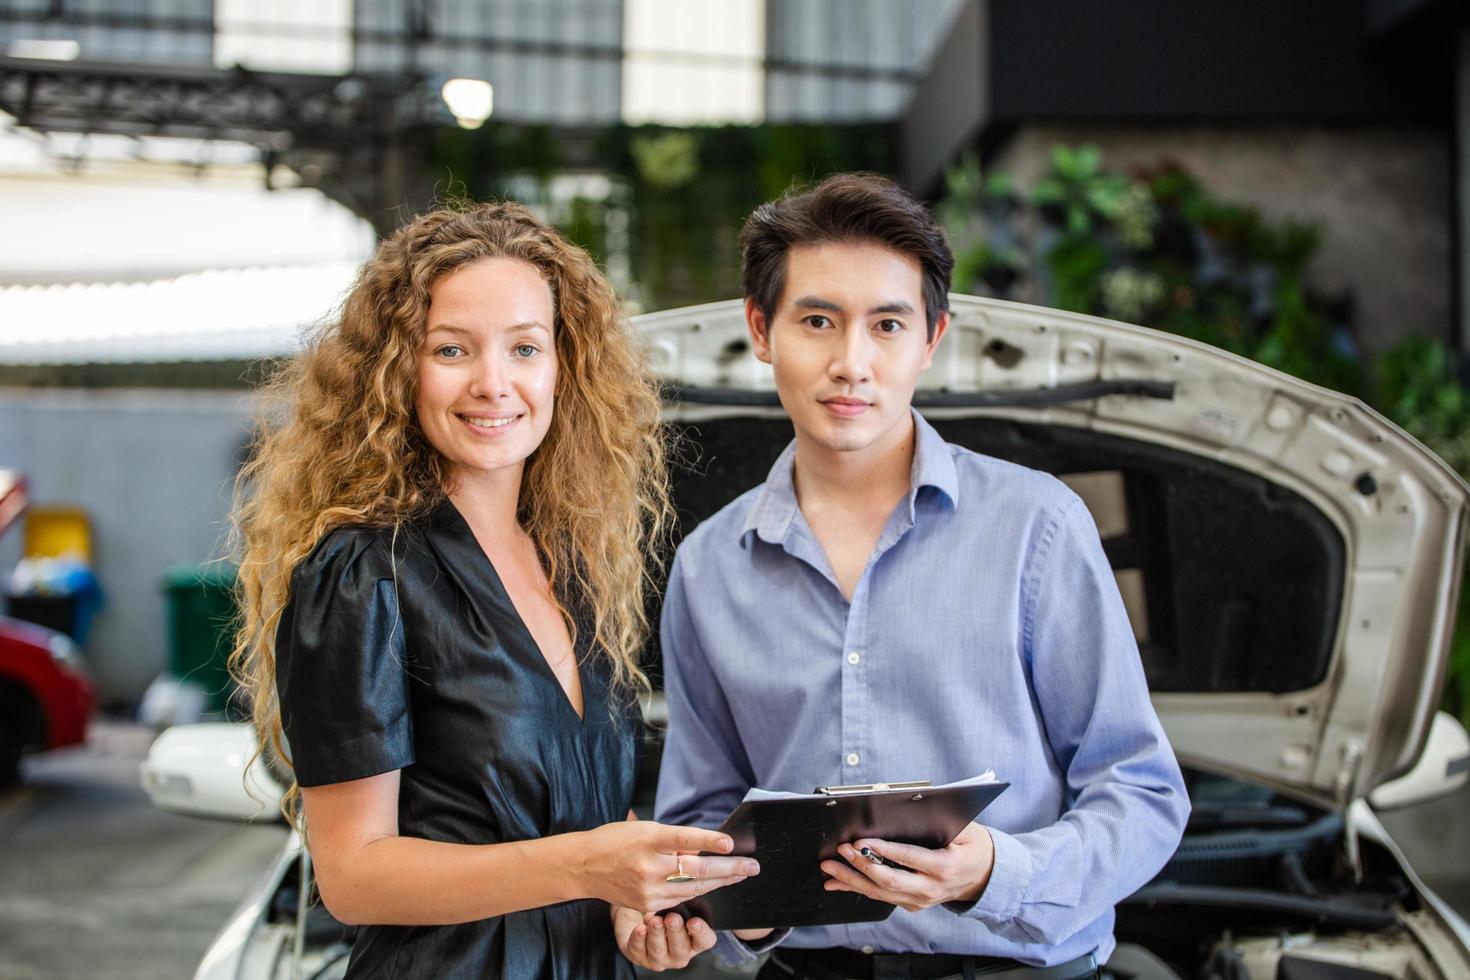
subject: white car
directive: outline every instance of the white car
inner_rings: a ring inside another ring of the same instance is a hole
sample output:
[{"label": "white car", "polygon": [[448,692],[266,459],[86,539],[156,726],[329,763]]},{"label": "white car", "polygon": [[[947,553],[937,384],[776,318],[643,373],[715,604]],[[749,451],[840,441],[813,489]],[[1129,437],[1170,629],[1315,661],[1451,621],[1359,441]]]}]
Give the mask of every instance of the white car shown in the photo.
[{"label": "white car", "polygon": [[[1470,928],[1420,881],[1373,812],[1451,793],[1470,775],[1470,737],[1456,720],[1438,713],[1470,513],[1470,490],[1437,456],[1360,402],[1178,336],[1095,318],[993,300],[954,296],[952,330],[922,380],[915,404],[949,441],[1059,475],[1092,509],[1133,623],[1158,712],[1186,771],[1195,812],[1176,856],[1154,881],[1120,905],[1112,975],[1162,980],[1189,978],[1470,978]],[[750,356],[740,301],[729,301],[639,317],[661,375],[671,386],[667,415],[698,447],[699,464],[678,477],[680,510],[701,519],[761,479],[792,432],[777,404],[769,369]],[[341,976],[349,934],[318,905],[303,904],[297,883],[306,868],[295,840],[223,930],[195,975],[202,980]],[[164,750],[182,751],[192,736],[179,735],[153,753],[145,782],[167,785],[172,774],[201,787],[220,776],[177,771]],[[241,815],[262,811],[241,789]]]}]

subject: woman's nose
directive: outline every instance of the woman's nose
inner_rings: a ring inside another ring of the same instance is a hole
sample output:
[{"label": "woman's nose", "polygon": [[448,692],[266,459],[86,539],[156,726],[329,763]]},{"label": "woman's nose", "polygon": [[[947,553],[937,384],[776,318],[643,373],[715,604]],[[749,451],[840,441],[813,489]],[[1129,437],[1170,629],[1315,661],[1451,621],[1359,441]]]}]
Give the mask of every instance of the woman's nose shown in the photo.
[{"label": "woman's nose", "polygon": [[494,399],[506,394],[508,375],[500,359],[494,356],[483,357],[475,364],[470,386],[470,392],[473,396]]}]

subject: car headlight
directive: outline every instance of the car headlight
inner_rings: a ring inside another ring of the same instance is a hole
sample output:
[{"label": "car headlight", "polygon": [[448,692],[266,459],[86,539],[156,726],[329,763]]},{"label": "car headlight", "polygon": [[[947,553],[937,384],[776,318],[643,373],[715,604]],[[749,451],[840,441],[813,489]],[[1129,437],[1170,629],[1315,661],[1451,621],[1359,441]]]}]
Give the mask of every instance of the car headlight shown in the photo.
[{"label": "car headlight", "polygon": [[79,650],[75,643],[65,634],[55,633],[48,639],[48,646],[53,659],[58,663],[74,671],[82,671],[84,666],[81,659]]}]

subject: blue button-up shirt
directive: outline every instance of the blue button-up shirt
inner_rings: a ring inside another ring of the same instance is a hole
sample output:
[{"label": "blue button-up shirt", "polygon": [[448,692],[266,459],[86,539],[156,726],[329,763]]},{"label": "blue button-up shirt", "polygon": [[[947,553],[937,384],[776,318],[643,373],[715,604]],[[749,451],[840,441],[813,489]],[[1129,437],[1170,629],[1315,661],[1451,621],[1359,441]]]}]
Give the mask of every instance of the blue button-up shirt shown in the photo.
[{"label": "blue button-up shirt", "polygon": [[[1033,964],[1053,964],[1094,951],[1103,962],[1113,949],[1114,904],[1148,881],[1172,855],[1190,809],[1178,766],[1152,707],[1133,633],[1091,516],[1078,497],[1054,477],[947,444],[918,414],[910,493],[896,506],[848,602],[797,503],[793,483],[794,443],[775,462],[766,483],[741,496],[686,537],[673,564],[661,620],[669,723],[657,796],[657,819],[674,824],[717,827],[752,786],[801,793],[823,785],[918,779],[949,782],[991,769],[1012,784],[981,816],[995,842],[995,867],[982,897],[969,908],[934,907],[915,914],[899,909],[883,922],[798,929],[782,940],[788,946],[1008,956]],[[750,957],[750,948],[723,936],[722,953]]]}]

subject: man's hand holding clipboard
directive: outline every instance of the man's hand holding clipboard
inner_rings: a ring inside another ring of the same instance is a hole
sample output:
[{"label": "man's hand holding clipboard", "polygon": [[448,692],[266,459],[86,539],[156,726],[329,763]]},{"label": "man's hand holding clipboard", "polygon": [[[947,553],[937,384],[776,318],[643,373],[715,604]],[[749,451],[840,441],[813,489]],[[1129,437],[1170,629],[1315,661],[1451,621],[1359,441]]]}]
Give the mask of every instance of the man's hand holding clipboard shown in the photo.
[{"label": "man's hand holding clipboard", "polygon": [[866,839],[839,846],[838,853],[845,861],[823,861],[820,868],[833,879],[824,884],[825,890],[854,892],[914,912],[944,903],[971,903],[978,899],[988,882],[994,859],[994,846],[990,834],[981,824],[971,822],[945,848],[937,850],[877,839]]},{"label": "man's hand holding clipboard", "polygon": [[914,910],[943,902],[972,900],[982,891],[993,851],[988,831],[972,821],[1008,786],[989,773],[940,787],[924,782],[823,787],[811,794],[777,793],[753,789],[719,829],[735,840],[734,854],[754,856],[761,864],[761,875],[679,906],[680,914],[700,917],[718,929],[744,930],[873,921],[886,919],[896,905]]}]

